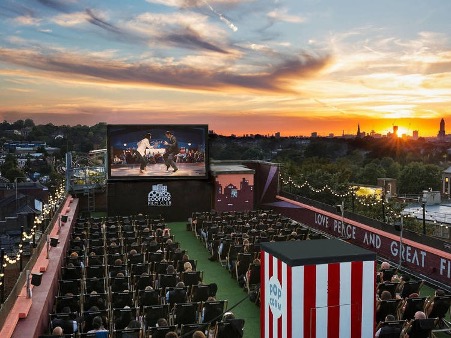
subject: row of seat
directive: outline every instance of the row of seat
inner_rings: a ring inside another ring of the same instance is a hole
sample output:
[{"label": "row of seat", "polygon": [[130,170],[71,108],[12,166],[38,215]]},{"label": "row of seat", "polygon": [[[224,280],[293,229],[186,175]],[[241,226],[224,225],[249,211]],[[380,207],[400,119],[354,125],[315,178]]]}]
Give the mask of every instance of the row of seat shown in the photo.
[{"label": "row of seat", "polygon": [[[58,323],[65,321],[79,326],[77,335],[81,337],[88,336],[93,328],[92,319],[97,316],[103,319],[105,330],[96,333],[116,337],[152,337],[165,330],[156,327],[157,320],[162,317],[167,320],[168,328],[174,328],[179,332],[193,325],[208,326],[213,318],[213,326],[228,327],[227,322],[221,322],[221,316],[227,307],[227,301],[207,301],[213,289],[210,285],[202,285],[203,272],[196,270],[197,262],[183,256],[188,252],[181,249],[164,225],[162,220],[152,221],[148,219],[137,221],[132,217],[119,219],[101,219],[77,220],[71,239],[65,266],[62,267],[58,294],[55,299],[54,311],[51,315],[50,331]],[[186,297],[175,302],[169,295],[176,290],[183,290]],[[126,326],[134,320],[139,323],[139,327],[133,328]],[[181,271],[187,261],[193,270]],[[167,273],[168,266],[174,266],[173,273]],[[184,282],[183,287],[177,287],[179,282]],[[210,317],[216,312],[215,318]]]}]

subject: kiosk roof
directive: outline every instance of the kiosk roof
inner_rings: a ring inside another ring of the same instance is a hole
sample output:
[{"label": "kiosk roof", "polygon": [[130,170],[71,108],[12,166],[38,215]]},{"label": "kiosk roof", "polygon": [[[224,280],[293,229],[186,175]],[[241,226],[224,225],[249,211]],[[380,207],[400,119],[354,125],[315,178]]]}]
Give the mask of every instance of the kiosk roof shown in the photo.
[{"label": "kiosk roof", "polygon": [[318,264],[323,264],[339,262],[366,261],[372,261],[376,260],[376,254],[368,250],[356,246],[339,239],[319,239],[317,240],[291,241],[281,242],[267,242],[261,243],[261,250],[265,251],[289,265],[294,266]]}]

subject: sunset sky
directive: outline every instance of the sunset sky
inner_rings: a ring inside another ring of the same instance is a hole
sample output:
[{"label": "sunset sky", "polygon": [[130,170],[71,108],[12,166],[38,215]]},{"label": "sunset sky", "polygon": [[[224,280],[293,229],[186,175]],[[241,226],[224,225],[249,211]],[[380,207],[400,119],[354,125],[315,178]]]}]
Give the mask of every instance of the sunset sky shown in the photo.
[{"label": "sunset sky", "polygon": [[309,135],[315,131],[320,135],[356,134],[358,123],[362,131],[387,134],[397,124],[401,134],[419,130],[420,136],[437,136],[441,117],[447,124],[447,133],[451,133],[451,0],[290,0],[88,0],[0,0],[0,118],[10,122],[31,117],[37,124],[93,125],[99,122],[144,124],[205,123],[214,131],[223,135],[249,133],[293,135]]}]

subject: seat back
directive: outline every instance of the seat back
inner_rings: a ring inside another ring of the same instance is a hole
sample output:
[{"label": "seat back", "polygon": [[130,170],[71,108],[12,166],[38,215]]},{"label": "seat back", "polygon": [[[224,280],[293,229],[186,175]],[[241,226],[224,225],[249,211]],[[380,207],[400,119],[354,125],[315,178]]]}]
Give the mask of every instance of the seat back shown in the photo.
[{"label": "seat back", "polygon": [[244,319],[231,319],[233,320],[228,320],[224,322],[218,322],[216,325],[216,329],[215,338],[242,338],[243,336],[243,331],[245,322]]},{"label": "seat back", "polygon": [[401,298],[405,298],[414,293],[420,294],[420,289],[423,284],[423,281],[407,281],[402,283]]},{"label": "seat back", "polygon": [[409,338],[418,338],[429,337],[432,331],[436,325],[438,321],[438,318],[429,318],[425,319],[418,319],[414,320],[411,324],[410,330],[408,330],[409,336]]},{"label": "seat back", "polygon": [[435,296],[433,300],[432,308],[428,316],[428,317],[433,318],[444,318],[449,310],[451,305],[451,295],[446,295],[448,296]]},{"label": "seat back", "polygon": [[189,303],[176,303],[174,306],[174,324],[180,325],[181,324],[187,324],[198,323],[199,313],[199,303],[195,302]]},{"label": "seat back", "polygon": [[180,331],[180,337],[192,337],[193,333],[198,330],[204,332],[207,327],[205,324],[193,323],[191,324],[181,324]]},{"label": "seat back", "polygon": [[149,328],[146,332],[146,337],[148,336],[154,338],[165,338],[166,333],[171,332],[176,332],[177,330],[177,326],[173,325],[172,326],[162,327],[153,327]]},{"label": "seat back", "polygon": [[190,297],[191,295],[191,301],[196,302],[206,301],[207,300],[209,296],[209,292],[210,288],[209,285],[197,284],[195,284],[191,286]]},{"label": "seat back", "polygon": [[392,321],[382,322],[380,326],[378,324],[378,328],[376,328],[376,332],[380,327],[380,331],[379,338],[399,338],[401,333],[407,322],[407,321],[403,320],[405,321]]},{"label": "seat back", "polygon": [[426,299],[426,297],[420,297],[416,298],[407,298],[404,311],[402,315],[402,319],[409,320],[413,319],[416,312],[419,311],[423,311]]},{"label": "seat back", "polygon": [[395,298],[396,294],[396,291],[399,285],[399,283],[397,282],[382,282],[377,285],[377,293],[380,297],[383,291],[389,291],[391,294],[392,298]]},{"label": "seat back", "polygon": [[203,316],[202,321],[203,323],[207,323],[211,322],[213,325],[217,323],[216,322],[221,320],[223,312],[227,306],[227,301],[225,300],[221,300],[219,301],[208,301],[203,303],[202,305],[203,309],[202,308]]},{"label": "seat back", "polygon": [[181,280],[183,281],[186,286],[191,286],[199,283],[199,281],[201,281],[202,277],[201,279],[202,272],[200,271],[191,271],[187,272],[182,272],[181,276]]},{"label": "seat back", "polygon": [[401,299],[392,299],[388,300],[384,300],[380,301],[379,305],[376,310],[376,323],[381,322],[379,321],[384,321],[386,316],[390,314],[394,316],[396,318],[398,318],[398,313],[399,307],[401,303]]},{"label": "seat back", "polygon": [[147,327],[155,327],[156,323],[159,318],[165,318],[169,323],[169,307],[168,303],[163,305],[158,305],[144,306],[143,310],[145,323]]},{"label": "seat back", "polygon": [[167,287],[175,287],[177,283],[177,278],[175,274],[160,274],[159,277],[159,288],[161,288],[163,289]]}]

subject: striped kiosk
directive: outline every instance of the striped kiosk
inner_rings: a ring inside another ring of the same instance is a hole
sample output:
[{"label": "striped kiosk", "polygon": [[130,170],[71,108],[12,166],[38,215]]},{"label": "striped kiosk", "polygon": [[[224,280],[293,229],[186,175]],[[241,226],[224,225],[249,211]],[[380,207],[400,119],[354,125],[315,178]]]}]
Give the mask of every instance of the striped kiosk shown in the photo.
[{"label": "striped kiosk", "polygon": [[261,338],[369,338],[374,337],[375,283],[376,254],[338,239],[315,240],[261,243],[262,270],[261,299]]}]

